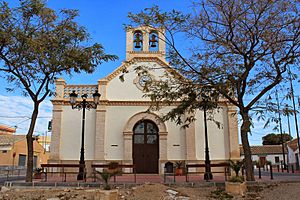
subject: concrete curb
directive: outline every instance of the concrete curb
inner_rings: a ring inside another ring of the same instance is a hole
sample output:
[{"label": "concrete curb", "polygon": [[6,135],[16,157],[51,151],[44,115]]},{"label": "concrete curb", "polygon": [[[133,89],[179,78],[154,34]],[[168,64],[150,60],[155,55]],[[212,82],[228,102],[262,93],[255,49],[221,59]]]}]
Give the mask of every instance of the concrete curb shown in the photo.
[{"label": "concrete curb", "polygon": [[[75,187],[82,188],[97,188],[101,187],[104,183],[94,182],[30,182],[10,181],[6,181],[4,184],[5,187],[11,188],[15,187],[20,188],[30,188],[28,187],[36,188],[34,187],[43,188],[48,188],[52,187],[57,188]],[[214,181],[207,182],[203,181],[205,182],[178,182],[160,183],[169,186],[175,186],[196,187],[225,187],[225,181],[223,182],[212,182]],[[300,180],[277,180],[267,181],[258,180],[256,181],[247,181],[246,184],[247,186],[264,185],[284,183],[293,183],[300,182]],[[111,186],[121,188],[128,188],[140,185],[147,184],[152,184],[151,182],[137,183],[123,183],[119,182],[121,183],[110,183]]]}]

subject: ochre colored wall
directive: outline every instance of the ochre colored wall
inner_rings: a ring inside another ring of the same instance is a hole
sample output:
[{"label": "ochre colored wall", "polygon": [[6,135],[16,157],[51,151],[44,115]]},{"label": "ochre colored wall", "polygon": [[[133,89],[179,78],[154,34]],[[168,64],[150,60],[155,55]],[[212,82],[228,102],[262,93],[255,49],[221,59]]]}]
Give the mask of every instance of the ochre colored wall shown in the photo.
[{"label": "ochre colored wall", "polygon": [[[4,152],[0,151],[0,166],[10,166],[15,165],[13,166],[18,166],[19,156],[20,154],[28,156],[27,155],[27,143],[25,138],[24,140],[17,142],[13,145],[12,149],[7,151],[7,153],[2,153]],[[47,163],[49,156],[47,152],[45,154],[44,149],[39,143],[38,144],[35,140],[33,144],[34,152],[34,156],[37,156],[37,167],[39,167],[41,163]],[[13,156],[13,155],[14,151],[16,155],[14,159]]]}]

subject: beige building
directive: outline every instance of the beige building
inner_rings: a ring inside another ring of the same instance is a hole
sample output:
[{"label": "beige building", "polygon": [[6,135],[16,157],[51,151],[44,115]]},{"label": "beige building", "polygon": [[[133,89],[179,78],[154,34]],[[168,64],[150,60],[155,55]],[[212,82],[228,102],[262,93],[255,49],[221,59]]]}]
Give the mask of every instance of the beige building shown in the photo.
[{"label": "beige building", "polygon": [[[26,135],[15,135],[15,129],[7,126],[1,125],[0,126],[0,166],[26,166],[27,158],[27,148]],[[48,157],[49,157],[47,153],[45,153],[43,146],[39,144],[35,139],[33,143],[34,155],[34,167],[39,167],[41,163],[47,163]]]},{"label": "beige building", "polygon": [[[163,173],[164,165],[167,161],[175,161],[182,160],[188,163],[204,163],[205,157],[203,112],[199,110],[196,114],[197,120],[184,130],[173,122],[161,120],[160,116],[172,108],[167,106],[159,112],[146,112],[151,102],[148,98],[143,98],[144,93],[142,89],[146,81],[160,79],[165,72],[173,72],[165,57],[165,43],[160,39],[154,46],[155,38],[164,38],[161,33],[146,27],[127,29],[126,38],[126,61],[108,76],[100,79],[93,85],[69,85],[62,79],[56,80],[56,97],[52,100],[53,106],[53,118],[51,144],[50,163],[78,163],[80,152],[82,111],[73,110],[69,102],[69,94],[75,90],[79,97],[83,94],[88,94],[88,101],[92,101],[92,93],[98,90],[101,95],[100,102],[97,108],[86,111],[85,140],[85,159],[88,166],[92,163],[106,163],[110,161],[117,161],[127,164],[135,164],[137,173]],[[240,159],[238,139],[237,115],[232,114],[236,112],[236,108],[225,101],[220,101],[220,111],[215,113],[215,119],[222,123],[222,128],[218,128],[214,122],[208,121],[210,157],[213,164],[230,159]],[[136,73],[135,68],[141,66],[146,66],[149,70],[147,75],[140,75]],[[125,82],[120,81],[119,77],[126,70]]]},{"label": "beige building", "polygon": [[42,145],[46,152],[49,152],[50,150],[51,140],[51,136],[49,135],[45,136],[38,136],[38,143]]}]

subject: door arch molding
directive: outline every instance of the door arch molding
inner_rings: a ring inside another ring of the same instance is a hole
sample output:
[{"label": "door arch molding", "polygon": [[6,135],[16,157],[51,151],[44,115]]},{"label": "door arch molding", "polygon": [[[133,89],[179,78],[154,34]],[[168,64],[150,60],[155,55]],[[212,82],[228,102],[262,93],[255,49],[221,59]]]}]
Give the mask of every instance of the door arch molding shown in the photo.
[{"label": "door arch molding", "polygon": [[133,132],[133,129],[135,125],[138,121],[145,120],[149,120],[154,122],[157,126],[159,130],[159,134],[163,134],[167,133],[167,131],[165,123],[163,122],[159,116],[153,113],[145,112],[141,112],[132,116],[127,122],[124,128],[124,133],[127,132]]},{"label": "door arch molding", "polygon": [[[133,130],[136,123],[142,120],[147,120],[152,121],[157,125],[159,138],[159,160],[167,160],[167,138],[168,132],[165,124],[157,114],[146,112],[141,112],[134,115],[130,118],[129,119],[124,127],[123,131],[124,147],[124,153],[123,157],[125,163],[129,163],[132,164],[133,162],[132,154],[133,152],[133,145],[132,147],[133,141],[132,143],[133,135]],[[161,166],[159,166],[159,171],[161,171]]]}]

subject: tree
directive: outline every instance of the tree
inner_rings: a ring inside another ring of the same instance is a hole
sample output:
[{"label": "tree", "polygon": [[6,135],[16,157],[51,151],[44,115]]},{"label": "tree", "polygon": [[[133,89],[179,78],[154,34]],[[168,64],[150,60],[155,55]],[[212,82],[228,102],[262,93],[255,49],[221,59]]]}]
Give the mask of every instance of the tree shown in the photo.
[{"label": "tree", "polygon": [[[191,13],[177,11],[163,12],[156,6],[136,14],[128,13],[133,25],[146,25],[152,27],[161,27],[166,30],[163,38],[158,38],[165,41],[169,47],[168,58],[171,66],[182,74],[188,81],[183,81],[178,90],[168,81],[158,81],[149,86],[149,95],[152,100],[169,102],[175,99],[185,99],[184,103],[189,102],[189,105],[182,106],[183,104],[167,114],[172,121],[184,113],[183,108],[187,113],[198,108],[198,97],[203,92],[201,88],[208,86],[222,97],[238,108],[238,113],[241,117],[241,124],[240,133],[245,155],[246,180],[251,181],[255,180],[252,166],[251,151],[248,138],[252,124],[251,115],[254,109],[259,109],[263,111],[265,107],[258,105],[259,100],[266,97],[267,93],[287,77],[287,66],[294,68],[299,67],[293,64],[299,61],[300,47],[299,5],[297,1],[263,0],[200,0],[193,3]],[[177,45],[177,35],[185,37],[185,43],[191,42],[184,50],[185,45]]]},{"label": "tree", "polygon": [[[282,144],[281,138],[281,134],[277,134],[272,133],[268,134],[267,135],[262,137],[263,145],[278,145]],[[282,134],[283,139],[283,143],[290,141],[292,138],[289,134],[285,133]]]},{"label": "tree", "polygon": [[4,1],[0,2],[0,70],[8,82],[12,86],[6,90],[14,92],[14,88],[20,89],[25,96],[29,96],[33,103],[33,109],[31,115],[31,120],[27,135],[27,147],[28,151],[26,181],[32,181],[33,156],[33,135],[40,104],[49,96],[53,95],[53,88],[51,85],[59,75],[70,75],[74,72],[78,73],[82,71],[92,73],[97,66],[103,62],[117,59],[117,56],[106,54],[102,45],[96,43],[92,45],[82,45],[88,42],[89,36],[85,28],[79,25],[75,22],[75,18],[79,13],[75,10],[62,10],[58,13],[51,9],[46,7],[45,3],[40,0],[20,0],[20,7],[12,8]]}]

